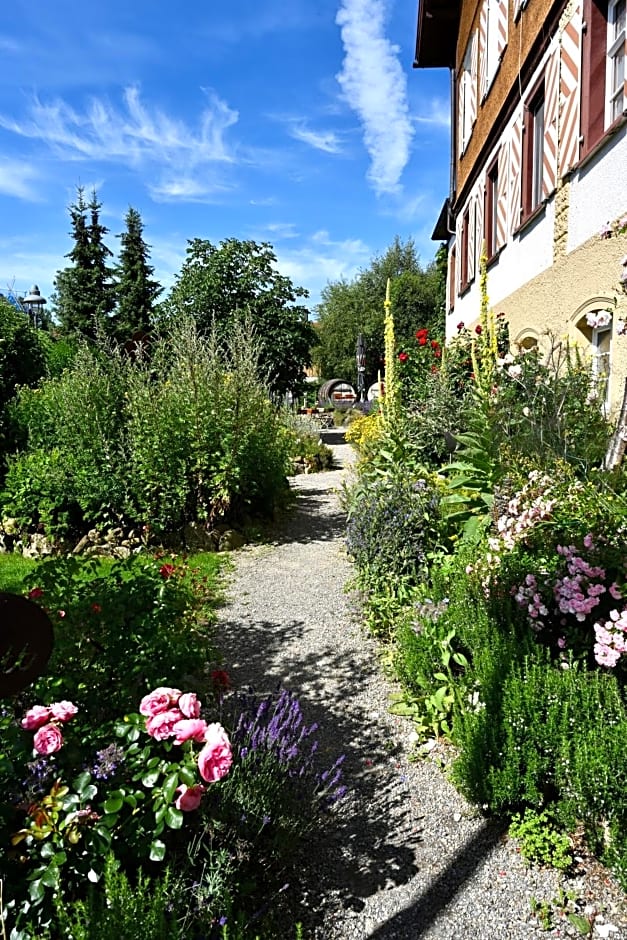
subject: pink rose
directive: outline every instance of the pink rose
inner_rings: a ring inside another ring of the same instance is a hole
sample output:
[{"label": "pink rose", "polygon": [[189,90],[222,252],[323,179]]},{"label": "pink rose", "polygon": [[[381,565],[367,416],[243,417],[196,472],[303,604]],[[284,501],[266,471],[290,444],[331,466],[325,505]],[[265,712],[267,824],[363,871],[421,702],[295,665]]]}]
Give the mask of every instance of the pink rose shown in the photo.
[{"label": "pink rose", "polygon": [[181,695],[179,690],[166,687],[160,687],[143,697],[140,703],[139,710],[141,714],[147,717],[152,717],[168,710],[171,706],[175,705]]},{"label": "pink rose", "polygon": [[190,787],[182,783],[175,792],[179,794],[175,802],[176,808],[185,812],[196,810],[200,804],[203,795],[206,789],[202,784],[197,784]]},{"label": "pink rose", "polygon": [[207,728],[205,736],[205,744],[198,756],[198,766],[201,777],[208,782],[215,782],[227,775],[232,763],[232,753],[229,738],[224,728],[218,723],[211,723]]},{"label": "pink rose", "polygon": [[63,745],[63,737],[61,732],[57,725],[53,724],[47,724],[39,728],[34,737],[33,745],[35,750],[40,754],[45,755],[49,755],[60,750]]},{"label": "pink rose", "polygon": [[77,714],[78,708],[71,702],[65,700],[60,702],[51,704],[50,709],[51,717],[61,722],[68,721]]},{"label": "pink rose", "polygon": [[47,706],[36,705],[27,711],[20,725],[27,730],[35,730],[46,724],[49,720],[51,716],[50,710]]},{"label": "pink rose", "polygon": [[195,693],[184,693],[178,700],[178,708],[186,718],[194,719],[200,716],[201,705]]},{"label": "pink rose", "polygon": [[207,729],[207,725],[204,720],[196,718],[186,718],[177,722],[172,729],[175,736],[174,743],[181,744],[189,740],[193,740],[200,743],[204,742]]},{"label": "pink rose", "polygon": [[146,729],[149,735],[158,740],[164,740],[174,735],[173,729],[175,724],[185,718],[178,709],[171,709],[147,718],[146,723]]}]

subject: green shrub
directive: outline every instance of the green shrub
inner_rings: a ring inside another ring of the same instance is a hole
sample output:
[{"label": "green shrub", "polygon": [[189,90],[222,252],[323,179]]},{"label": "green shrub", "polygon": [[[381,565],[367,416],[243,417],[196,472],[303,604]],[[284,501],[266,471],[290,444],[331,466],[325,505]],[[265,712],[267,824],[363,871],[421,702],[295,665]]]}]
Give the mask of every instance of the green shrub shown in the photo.
[{"label": "green shrub", "polygon": [[375,478],[361,477],[348,495],[347,548],[361,573],[369,583],[388,578],[409,578],[419,581],[425,578],[428,568],[428,555],[437,547],[439,538],[439,494],[430,482],[424,479],[398,473]]},{"label": "green shrub", "polygon": [[516,813],[512,819],[509,832],[510,836],[520,842],[521,856],[530,864],[552,867],[562,871],[567,871],[573,866],[572,844],[568,836],[557,828],[547,809],[539,813],[531,810],[526,810],[523,817]]}]

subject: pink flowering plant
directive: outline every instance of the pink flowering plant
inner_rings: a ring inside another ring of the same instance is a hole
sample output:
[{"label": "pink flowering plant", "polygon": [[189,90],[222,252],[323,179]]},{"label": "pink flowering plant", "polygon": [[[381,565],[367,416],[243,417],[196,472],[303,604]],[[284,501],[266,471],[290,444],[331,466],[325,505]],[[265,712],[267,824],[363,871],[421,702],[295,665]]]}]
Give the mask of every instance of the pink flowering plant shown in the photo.
[{"label": "pink flowering plant", "polygon": [[[3,752],[0,775],[8,780],[2,804],[2,830],[5,847],[10,846],[5,874],[10,885],[20,887],[8,904],[16,919],[39,906],[41,927],[50,916],[50,895],[63,883],[64,891],[79,895],[88,883],[99,881],[109,851],[128,866],[164,861],[167,855],[180,851],[183,831],[189,830],[182,843],[203,824],[203,802],[207,790],[218,785],[231,772],[233,753],[229,734],[219,722],[209,722],[201,716],[202,704],[196,693],[163,686],[142,697],[138,714],[128,715],[114,725],[114,741],[88,756],[88,749],[68,740],[69,727],[80,710],[67,700],[29,707],[18,723],[3,721],[11,745]],[[16,790],[16,774],[24,778],[20,790]]]},{"label": "pink flowering plant", "polygon": [[552,474],[532,471],[524,485],[511,496],[496,519],[495,533],[488,538],[486,556],[474,566],[488,590],[497,589],[499,584],[509,590],[536,639],[550,647],[558,661],[566,667],[573,658],[587,661],[590,665],[613,668],[627,661],[622,659],[625,649],[624,615],[627,575],[623,551],[625,524],[620,502],[602,495],[593,481],[585,483],[576,479],[568,466],[561,464]]}]

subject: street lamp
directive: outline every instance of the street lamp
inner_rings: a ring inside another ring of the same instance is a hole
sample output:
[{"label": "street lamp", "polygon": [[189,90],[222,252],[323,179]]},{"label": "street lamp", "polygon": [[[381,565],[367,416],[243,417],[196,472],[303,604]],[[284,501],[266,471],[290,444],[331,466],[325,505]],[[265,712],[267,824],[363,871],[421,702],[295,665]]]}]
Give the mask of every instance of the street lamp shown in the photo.
[{"label": "street lamp", "polygon": [[36,284],[31,287],[29,294],[22,301],[31,320],[32,325],[36,328],[41,325],[40,318],[40,314],[46,302],[45,298],[41,296],[41,292]]},{"label": "street lamp", "polygon": [[366,344],[361,332],[357,339],[356,352],[357,374],[357,380],[358,398],[359,402],[365,401],[365,380],[366,358]]}]

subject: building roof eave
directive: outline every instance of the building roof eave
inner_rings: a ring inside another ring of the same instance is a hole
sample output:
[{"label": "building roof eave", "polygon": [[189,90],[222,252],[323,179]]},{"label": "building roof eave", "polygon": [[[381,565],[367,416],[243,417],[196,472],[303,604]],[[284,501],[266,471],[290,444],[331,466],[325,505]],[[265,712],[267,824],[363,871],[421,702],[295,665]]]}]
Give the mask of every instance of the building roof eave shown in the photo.
[{"label": "building roof eave", "polygon": [[460,12],[460,0],[419,0],[415,59],[413,64],[414,68],[455,67],[456,51]]}]

